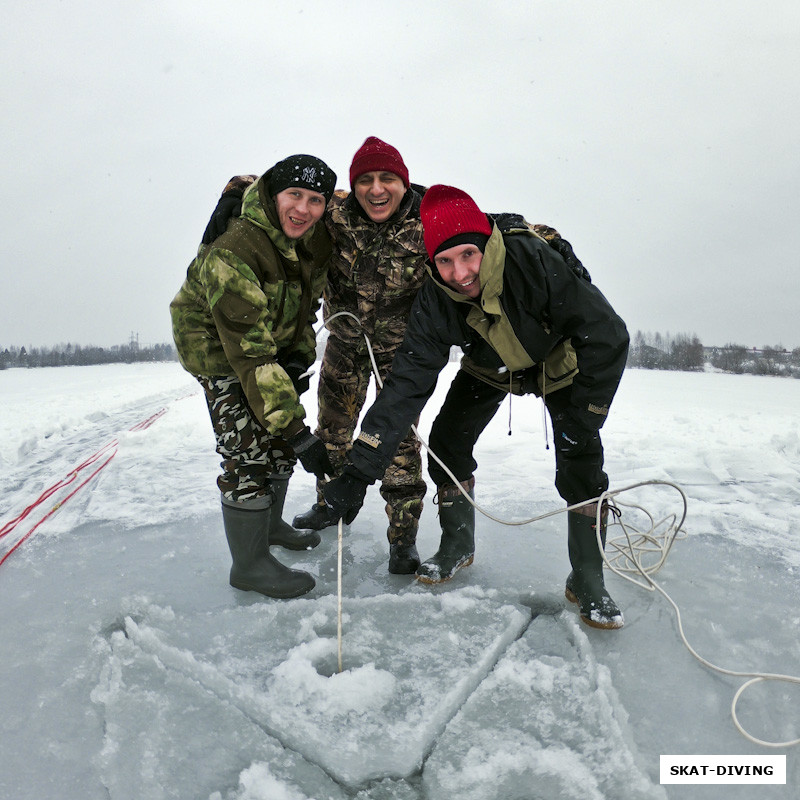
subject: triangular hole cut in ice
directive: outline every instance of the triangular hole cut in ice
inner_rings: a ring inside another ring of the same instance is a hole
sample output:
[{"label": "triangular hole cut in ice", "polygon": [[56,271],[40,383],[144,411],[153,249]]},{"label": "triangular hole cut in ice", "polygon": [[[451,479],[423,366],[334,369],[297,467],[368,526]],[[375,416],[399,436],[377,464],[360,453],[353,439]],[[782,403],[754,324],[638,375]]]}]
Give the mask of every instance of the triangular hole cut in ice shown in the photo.
[{"label": "triangular hole cut in ice", "polygon": [[335,597],[249,605],[196,615],[177,615],[155,606],[136,621],[126,619],[127,641],[153,659],[153,669],[177,670],[223,702],[232,704],[263,730],[344,785],[354,788],[379,778],[401,778],[419,771],[426,756],[449,721],[491,670],[508,646],[523,633],[532,616],[527,608],[497,599],[496,592],[470,587],[447,592],[418,592],[345,600],[343,622],[343,671],[338,673]]},{"label": "triangular hole cut in ice", "polygon": [[439,738],[424,767],[424,797],[456,797],[460,800],[581,800],[666,800],[663,788],[649,781],[626,726],[627,714],[617,696],[609,670],[595,660],[590,640],[572,611],[562,611],[557,614],[541,613],[509,648],[484,682],[476,689]]}]

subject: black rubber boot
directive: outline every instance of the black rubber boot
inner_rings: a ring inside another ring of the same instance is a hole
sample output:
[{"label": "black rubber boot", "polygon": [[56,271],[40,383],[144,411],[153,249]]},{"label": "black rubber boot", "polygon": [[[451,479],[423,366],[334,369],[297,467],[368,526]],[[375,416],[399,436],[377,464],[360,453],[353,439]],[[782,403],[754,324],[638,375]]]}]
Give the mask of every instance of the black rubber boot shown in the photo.
[{"label": "black rubber boot", "polygon": [[339,519],[326,504],[315,503],[310,510],[302,514],[295,516],[292,524],[294,528],[318,531],[337,524]]},{"label": "black rubber boot", "polygon": [[287,491],[289,478],[271,478],[271,485],[274,497],[270,512],[270,546],[279,546],[296,551],[312,549],[320,543],[321,538],[315,531],[309,530],[299,531],[284,521],[282,517]]},{"label": "black rubber boot", "polygon": [[224,526],[233,562],[230,573],[230,586],[245,591],[255,591],[270,597],[285,599],[301,596],[315,587],[314,578],[308,573],[290,569],[276,560],[269,551],[269,533],[270,507],[252,510],[223,503],[222,508]]},{"label": "black rubber boot", "polygon": [[415,543],[406,543],[398,541],[390,544],[389,564],[388,571],[392,574],[414,574],[420,566],[421,562]]},{"label": "black rubber boot", "polygon": [[[598,546],[595,529],[596,525],[596,517],[572,511],[568,515],[568,547],[570,561],[573,569],[567,579],[565,594],[568,601],[579,605],[580,616],[583,622],[592,627],[603,629],[617,629],[622,627],[624,623],[623,615],[605,588],[603,574],[603,561]],[[601,539],[604,547],[606,539],[605,516],[601,528]]]},{"label": "black rubber boot", "polygon": [[415,573],[421,562],[416,545],[419,521],[422,511],[422,498],[414,491],[415,487],[409,487],[408,496],[404,496],[396,487],[384,490],[382,486],[381,492],[386,502],[385,509],[389,518],[389,525],[387,529],[387,537],[389,544],[389,573],[405,575]]},{"label": "black rubber boot", "polygon": [[[416,573],[419,581],[426,584],[438,584],[451,579],[459,569],[473,564],[475,547],[474,541],[475,519],[475,508],[454,484],[439,489],[439,516],[442,533],[439,549],[435,555],[421,564]],[[470,496],[474,499],[474,477],[462,484]]]}]

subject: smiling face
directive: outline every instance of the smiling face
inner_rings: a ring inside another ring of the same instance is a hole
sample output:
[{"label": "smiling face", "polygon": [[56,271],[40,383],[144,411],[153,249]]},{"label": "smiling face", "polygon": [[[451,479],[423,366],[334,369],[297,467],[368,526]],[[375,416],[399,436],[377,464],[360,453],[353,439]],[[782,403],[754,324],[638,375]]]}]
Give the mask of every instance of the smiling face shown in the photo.
[{"label": "smiling face", "polygon": [[437,253],[434,258],[435,265],[443,282],[456,291],[475,300],[480,295],[481,289],[479,275],[483,254],[476,245],[467,243],[455,246]]},{"label": "smiling face", "polygon": [[388,220],[398,209],[405,195],[406,188],[401,178],[394,173],[385,171],[373,171],[361,174],[355,181],[353,188],[357,200],[371,220],[378,223]]},{"label": "smiling face", "polygon": [[291,239],[297,239],[301,237],[322,217],[327,205],[323,194],[303,188],[295,187],[290,187],[278,193],[275,197],[275,201],[279,222],[284,233]]}]

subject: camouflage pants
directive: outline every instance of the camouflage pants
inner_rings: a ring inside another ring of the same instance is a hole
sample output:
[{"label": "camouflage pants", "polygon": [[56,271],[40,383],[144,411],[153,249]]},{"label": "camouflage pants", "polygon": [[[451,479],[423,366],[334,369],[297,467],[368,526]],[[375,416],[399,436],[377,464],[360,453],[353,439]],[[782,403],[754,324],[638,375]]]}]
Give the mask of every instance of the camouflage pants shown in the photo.
[{"label": "camouflage pants", "polygon": [[[318,392],[318,427],[316,433],[326,445],[331,462],[338,476],[341,472],[352,444],[354,431],[365,400],[372,372],[371,362],[364,341],[359,345],[345,343],[331,335],[327,341],[321,368]],[[401,443],[381,482],[380,492],[386,503],[386,511],[389,521],[387,536],[391,543],[411,544],[415,541],[426,485],[422,477],[422,466],[419,442],[412,432]],[[373,345],[375,358],[382,381],[388,374],[396,348],[382,352],[379,346]],[[319,502],[322,502],[321,485],[318,481],[317,489]]]},{"label": "camouflage pants", "polygon": [[248,404],[241,384],[236,378],[228,377],[217,378],[197,377],[203,388],[217,445],[216,450],[222,458],[221,464],[222,472],[216,481],[224,498],[233,502],[253,501],[270,495],[270,479],[287,479],[292,473],[296,460],[293,450],[282,438],[272,436],[254,416]]}]

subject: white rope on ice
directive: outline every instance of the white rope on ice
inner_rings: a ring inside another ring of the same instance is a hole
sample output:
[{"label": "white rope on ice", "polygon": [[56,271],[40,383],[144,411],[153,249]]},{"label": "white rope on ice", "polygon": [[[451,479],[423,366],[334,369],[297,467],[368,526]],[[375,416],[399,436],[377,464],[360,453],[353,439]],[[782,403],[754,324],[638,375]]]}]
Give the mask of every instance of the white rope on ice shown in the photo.
[{"label": "white rope on ice", "polygon": [[342,563],[343,541],[343,523],[341,518],[338,523],[338,528],[337,567],[337,642],[338,664],[338,672],[341,673],[343,669],[342,660],[342,608],[343,604],[342,595]]},{"label": "white rope on ice", "polygon": [[[739,721],[736,711],[739,699],[748,688],[761,682],[772,681],[800,684],[800,677],[786,674],[730,670],[716,665],[699,655],[689,642],[684,632],[680,607],[651,576],[662,568],[675,541],[686,536],[683,526],[688,510],[687,498],[682,488],[673,482],[658,480],[640,481],[618,489],[605,491],[598,497],[522,520],[505,520],[495,516],[477,504],[453,473],[431,449],[413,424],[411,429],[431,458],[439,464],[468,501],[483,515],[505,526],[521,526],[597,503],[596,529],[597,543],[605,566],[616,575],[648,591],[656,591],[664,597],[674,610],[681,640],[691,655],[710,670],[726,675],[748,679],[733,696],[730,713],[735,727],[748,740],[764,747],[785,749],[800,744],[800,738],[779,742],[761,739],[750,734]],[[683,508],[678,521],[678,514],[671,514],[657,521],[643,506],[631,503],[618,502],[614,499],[619,495],[646,486],[666,486],[680,493]],[[606,548],[613,550],[610,559],[606,554],[601,537],[601,517],[605,506],[619,511],[619,506],[635,508],[648,518],[650,525],[646,531],[641,531],[623,521],[621,513],[613,513],[614,520],[606,529],[619,525],[624,534],[606,541]],[[338,525],[338,617],[337,621],[339,664],[339,672],[342,672],[342,538],[343,524],[340,518]],[[378,388],[383,386],[369,337],[363,333]],[[338,316],[349,316],[361,326],[358,316],[343,310],[326,319],[321,327],[327,327],[328,323]],[[642,559],[647,559],[650,563],[644,564]]]}]

